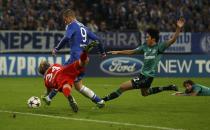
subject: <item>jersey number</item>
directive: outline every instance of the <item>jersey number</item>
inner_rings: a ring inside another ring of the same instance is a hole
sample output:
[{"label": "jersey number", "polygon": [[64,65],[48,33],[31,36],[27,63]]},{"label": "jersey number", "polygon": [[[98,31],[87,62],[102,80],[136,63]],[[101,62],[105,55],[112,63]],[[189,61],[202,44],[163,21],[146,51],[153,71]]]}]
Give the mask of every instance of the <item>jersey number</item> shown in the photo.
[{"label": "jersey number", "polygon": [[52,73],[46,75],[46,81],[47,79],[50,83],[51,82],[53,75]]},{"label": "jersey number", "polygon": [[85,29],[86,28],[81,27],[80,29],[82,37],[83,38],[82,41],[85,42],[87,41],[87,33]]}]

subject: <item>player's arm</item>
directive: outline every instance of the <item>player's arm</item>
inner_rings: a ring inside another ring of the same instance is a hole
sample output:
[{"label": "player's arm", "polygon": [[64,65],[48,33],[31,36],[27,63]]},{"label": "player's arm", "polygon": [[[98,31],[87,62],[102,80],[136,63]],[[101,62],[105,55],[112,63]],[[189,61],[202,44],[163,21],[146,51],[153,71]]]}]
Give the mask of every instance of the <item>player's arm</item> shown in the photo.
[{"label": "player's arm", "polygon": [[202,88],[200,87],[195,87],[191,93],[189,93],[189,96],[197,96],[199,92],[203,91],[202,90]]},{"label": "player's arm", "polygon": [[195,87],[197,88],[194,88],[192,92],[189,93],[185,91],[185,93],[177,94],[175,95],[178,96],[197,96],[198,94],[201,90],[201,88],[199,87]]},{"label": "player's arm", "polygon": [[68,26],[65,34],[61,40],[58,44],[52,51],[52,55],[55,55],[56,53],[57,52],[70,40],[74,32],[73,26]]},{"label": "player's arm", "polygon": [[169,39],[166,43],[168,47],[174,43],[175,43],[175,42],[179,35],[181,31],[181,30],[185,23],[185,19],[184,18],[180,18],[177,22],[176,26],[177,25],[176,31],[173,35],[172,38]]},{"label": "player's arm", "polygon": [[52,55],[56,55],[57,52],[69,41],[69,38],[65,36],[64,36],[59,43],[52,51]]},{"label": "player's arm", "polygon": [[196,92],[191,92],[193,93],[189,93],[189,96],[197,96],[199,94]]},{"label": "player's arm", "polygon": [[174,95],[179,96],[197,96],[199,94],[196,92],[192,92],[190,93],[177,93]]},{"label": "player's arm", "polygon": [[126,55],[135,54],[137,52],[134,50],[124,50],[120,51],[110,51],[106,53],[113,54],[125,54]]},{"label": "player's arm", "polygon": [[64,46],[66,42],[68,42],[69,39],[71,39],[66,36],[64,36],[60,41],[56,47],[54,48],[57,52],[58,51]]},{"label": "player's arm", "polygon": [[97,35],[92,32],[88,30],[88,33],[87,34],[90,39],[95,41],[99,42],[99,43],[97,47],[99,51],[102,56],[103,57],[107,56],[106,55],[105,51],[104,46],[101,41],[101,40]]},{"label": "player's arm", "polygon": [[143,53],[143,49],[144,45],[142,45],[140,46],[135,49],[131,50],[127,50],[115,51],[110,51],[106,53],[113,54],[123,54],[127,55],[136,54]]}]

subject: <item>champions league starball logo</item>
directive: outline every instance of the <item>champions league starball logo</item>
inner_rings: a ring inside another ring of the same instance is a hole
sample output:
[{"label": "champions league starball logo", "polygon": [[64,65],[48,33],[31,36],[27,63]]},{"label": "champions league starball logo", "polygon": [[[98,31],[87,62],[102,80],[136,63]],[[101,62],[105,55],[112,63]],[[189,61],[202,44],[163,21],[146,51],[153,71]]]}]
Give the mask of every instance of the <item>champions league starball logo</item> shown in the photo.
[{"label": "champions league starball logo", "polygon": [[200,44],[201,42],[201,48],[204,52],[209,53],[210,53],[210,34],[205,34],[207,35],[203,36],[203,39],[202,37]]}]

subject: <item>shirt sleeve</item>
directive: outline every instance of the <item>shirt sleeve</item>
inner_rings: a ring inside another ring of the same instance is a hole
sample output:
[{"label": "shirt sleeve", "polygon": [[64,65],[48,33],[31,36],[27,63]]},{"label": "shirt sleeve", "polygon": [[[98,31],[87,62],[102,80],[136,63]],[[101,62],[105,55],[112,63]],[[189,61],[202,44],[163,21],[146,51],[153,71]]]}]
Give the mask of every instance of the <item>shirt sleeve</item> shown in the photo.
[{"label": "shirt sleeve", "polygon": [[60,50],[65,44],[69,39],[68,37],[64,36],[55,48],[56,51]]},{"label": "shirt sleeve", "polygon": [[88,37],[92,40],[96,40],[100,41],[100,38],[98,36],[88,29],[87,28],[87,33]]},{"label": "shirt sleeve", "polygon": [[136,54],[145,52],[143,51],[144,45],[142,45],[140,46],[135,49],[134,50]]},{"label": "shirt sleeve", "polygon": [[163,42],[159,43],[159,52],[164,52],[169,46],[166,42]]},{"label": "shirt sleeve", "polygon": [[97,47],[98,51],[102,54],[105,53],[104,45],[102,44],[101,40],[98,36],[88,29],[87,30],[87,34],[90,39],[96,41],[100,42],[99,43]]},{"label": "shirt sleeve", "polygon": [[74,23],[71,24],[66,27],[65,37],[69,38],[70,39],[75,32],[74,25]]},{"label": "shirt sleeve", "polygon": [[60,50],[69,40],[69,38],[70,40],[75,31],[73,27],[73,25],[67,25],[66,27],[66,31],[64,36],[55,48],[56,51]]},{"label": "shirt sleeve", "polygon": [[194,85],[193,92],[198,93],[201,91],[201,87],[195,86]]}]

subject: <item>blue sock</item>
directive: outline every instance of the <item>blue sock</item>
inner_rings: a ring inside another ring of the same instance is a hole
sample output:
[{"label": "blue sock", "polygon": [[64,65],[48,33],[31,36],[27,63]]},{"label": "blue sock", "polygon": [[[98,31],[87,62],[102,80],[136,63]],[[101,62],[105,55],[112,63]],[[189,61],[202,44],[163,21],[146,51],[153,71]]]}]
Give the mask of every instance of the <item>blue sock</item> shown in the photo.
[{"label": "blue sock", "polygon": [[92,99],[92,101],[96,103],[101,101],[101,98],[96,95],[94,95]]},{"label": "blue sock", "polygon": [[49,94],[49,98],[51,99],[56,95],[58,91],[57,92],[54,88]]}]

